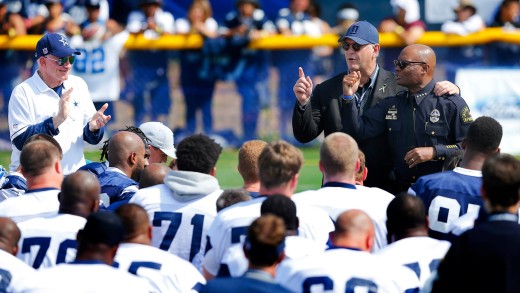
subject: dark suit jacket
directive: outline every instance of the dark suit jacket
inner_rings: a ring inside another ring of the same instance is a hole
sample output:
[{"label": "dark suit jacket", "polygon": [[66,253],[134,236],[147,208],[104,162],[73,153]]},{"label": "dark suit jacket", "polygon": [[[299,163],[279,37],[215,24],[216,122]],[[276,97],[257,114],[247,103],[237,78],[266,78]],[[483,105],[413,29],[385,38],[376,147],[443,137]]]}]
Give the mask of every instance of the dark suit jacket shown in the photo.
[{"label": "dark suit jacket", "polygon": [[[343,76],[348,73],[343,72],[326,81],[316,86],[313,92],[310,102],[302,112],[297,101],[293,111],[292,123],[294,136],[300,142],[305,143],[315,139],[323,131],[326,136],[334,132],[347,132],[348,127],[344,123],[351,123],[348,118],[342,117],[349,114],[342,111],[345,102],[342,98],[342,84]],[[392,159],[385,133],[382,135],[358,142],[360,148],[365,153],[368,172],[368,177],[365,183],[367,186],[378,187],[388,190],[388,175],[392,168]],[[380,67],[374,87],[365,105],[364,110],[376,104],[382,99],[396,95],[398,91],[406,89],[399,86],[396,83],[394,74]]]},{"label": "dark suit jacket", "polygon": [[520,226],[517,222],[503,221],[476,223],[474,228],[464,233],[453,241],[452,245],[438,268],[438,277],[433,286],[432,293],[440,292],[444,293],[457,292],[520,292]]}]

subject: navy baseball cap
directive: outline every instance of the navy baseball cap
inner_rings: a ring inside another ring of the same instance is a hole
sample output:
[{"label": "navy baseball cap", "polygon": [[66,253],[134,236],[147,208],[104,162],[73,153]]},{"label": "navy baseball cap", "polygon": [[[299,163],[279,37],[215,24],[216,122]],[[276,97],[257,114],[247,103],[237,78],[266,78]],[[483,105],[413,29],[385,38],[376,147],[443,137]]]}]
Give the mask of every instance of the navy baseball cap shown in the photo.
[{"label": "navy baseball cap", "polygon": [[379,44],[379,35],[377,29],[373,25],[366,21],[358,21],[351,25],[345,34],[339,38],[338,42],[342,42],[348,38],[361,45],[370,44]]},{"label": "navy baseball cap", "polygon": [[53,55],[60,58],[71,56],[72,54],[81,55],[80,51],[77,50],[70,47],[67,37],[61,34],[55,33],[48,33],[43,36],[37,43],[35,57],[37,58],[48,55]]},{"label": "navy baseball cap", "polygon": [[81,241],[94,244],[104,244],[113,247],[122,242],[124,238],[124,227],[119,217],[114,213],[106,211],[99,211],[89,215],[86,223],[83,229],[77,233],[81,233]]}]

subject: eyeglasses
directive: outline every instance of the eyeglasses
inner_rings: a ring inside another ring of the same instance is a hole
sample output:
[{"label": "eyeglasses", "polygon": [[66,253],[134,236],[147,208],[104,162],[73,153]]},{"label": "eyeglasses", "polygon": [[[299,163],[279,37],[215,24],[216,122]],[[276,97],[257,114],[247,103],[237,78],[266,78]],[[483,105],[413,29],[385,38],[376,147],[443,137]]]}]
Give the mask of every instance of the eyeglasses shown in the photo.
[{"label": "eyeglasses", "polygon": [[348,51],[351,46],[353,50],[357,52],[361,50],[364,45],[361,45],[357,43],[350,44],[348,43],[342,43],[341,46],[344,49],[342,50]]},{"label": "eyeglasses", "polygon": [[407,67],[412,64],[428,64],[425,62],[413,61],[395,60],[393,62],[395,67],[400,67],[398,68],[403,69]]},{"label": "eyeglasses", "polygon": [[64,57],[58,59],[54,59],[49,57],[44,56],[46,57],[44,58],[57,62],[59,66],[62,66],[66,64],[67,62],[68,61],[72,66],[73,62],[74,64],[75,58],[74,56],[70,56]]}]

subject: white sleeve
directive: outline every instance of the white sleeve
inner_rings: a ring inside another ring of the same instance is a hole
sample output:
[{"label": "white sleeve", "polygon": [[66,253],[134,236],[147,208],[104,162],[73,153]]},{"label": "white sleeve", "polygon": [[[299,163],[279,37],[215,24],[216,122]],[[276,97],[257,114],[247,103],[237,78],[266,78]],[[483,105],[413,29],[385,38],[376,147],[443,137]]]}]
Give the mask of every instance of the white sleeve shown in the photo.
[{"label": "white sleeve", "polygon": [[35,116],[34,110],[28,101],[29,99],[26,93],[25,89],[24,84],[16,86],[13,91],[9,100],[8,113],[8,121],[10,133],[10,137],[11,141],[18,136],[26,131],[27,127],[31,125],[35,124]]},{"label": "white sleeve", "polygon": [[137,33],[144,29],[142,24],[144,20],[144,16],[141,12],[137,11],[135,11],[130,13],[128,17],[126,29],[131,33]]}]

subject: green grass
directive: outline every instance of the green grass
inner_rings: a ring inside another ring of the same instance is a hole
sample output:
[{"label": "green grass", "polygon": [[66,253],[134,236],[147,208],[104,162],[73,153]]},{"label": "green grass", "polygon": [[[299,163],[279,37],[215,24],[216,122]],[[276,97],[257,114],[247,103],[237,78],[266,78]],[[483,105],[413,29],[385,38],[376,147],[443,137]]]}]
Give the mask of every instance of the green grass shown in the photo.
[{"label": "green grass", "polygon": [[[237,166],[238,162],[237,155],[238,150],[234,149],[225,149],[222,153],[217,164],[217,177],[221,186],[223,189],[234,188],[238,188],[242,186],[242,179],[237,170]],[[318,148],[303,148],[304,158],[305,158],[304,165],[301,172],[297,191],[301,191],[311,189],[315,189],[319,188],[321,184],[322,176],[318,168],[319,153]],[[0,151],[0,164],[7,168],[8,168],[10,160],[10,152],[6,151]],[[98,151],[85,152],[86,159],[93,161],[98,161],[101,153]]]}]

